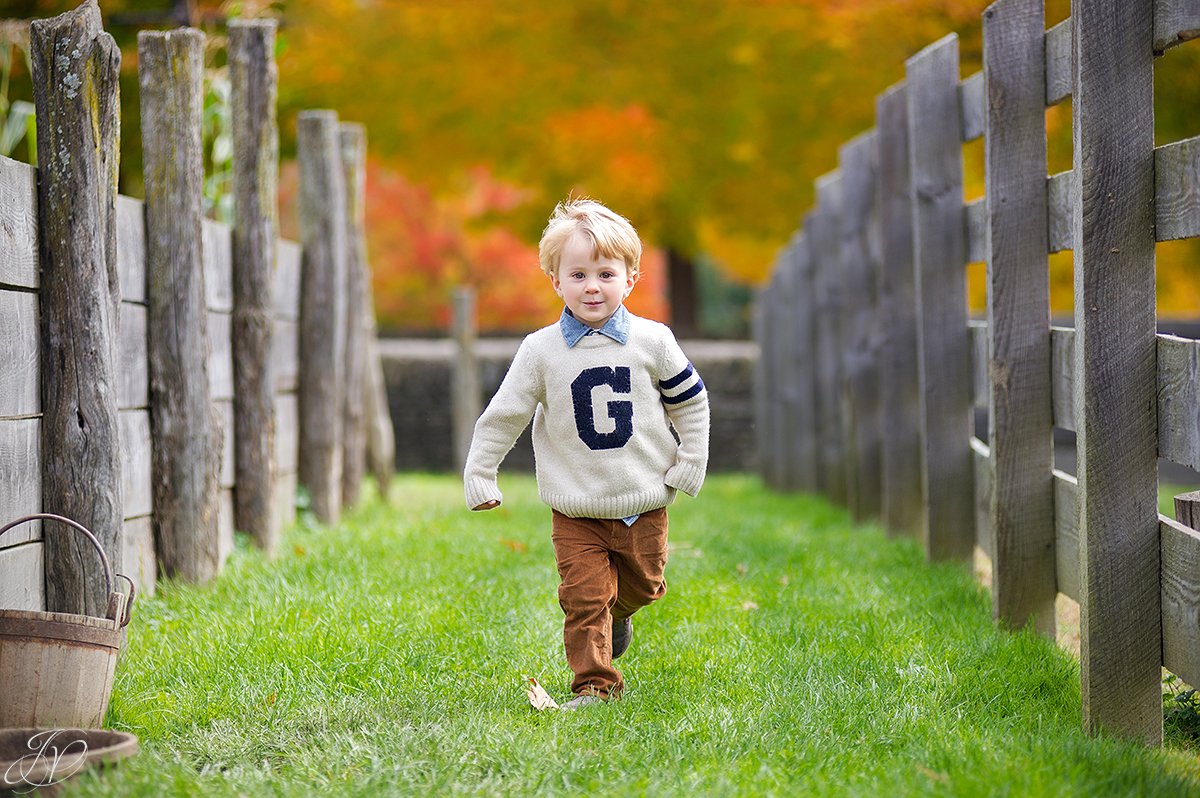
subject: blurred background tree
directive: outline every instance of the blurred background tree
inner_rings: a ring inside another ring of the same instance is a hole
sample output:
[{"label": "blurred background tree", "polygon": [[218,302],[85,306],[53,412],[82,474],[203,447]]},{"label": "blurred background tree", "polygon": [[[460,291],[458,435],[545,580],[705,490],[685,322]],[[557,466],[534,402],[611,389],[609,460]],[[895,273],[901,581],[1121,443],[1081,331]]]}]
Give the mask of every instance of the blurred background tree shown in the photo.
[{"label": "blurred background tree", "polygon": [[[302,108],[330,107],[369,131],[369,242],[380,321],[389,332],[442,332],[447,325],[452,287],[464,280],[477,285],[483,330],[516,333],[553,321],[559,305],[536,265],[536,241],[554,203],[571,194],[597,197],[633,220],[649,247],[633,310],[675,323],[682,335],[745,335],[748,297],[813,201],[813,179],[837,166],[837,146],[874,123],[874,96],[904,77],[904,59],[950,31],[959,33],[963,77],[980,69],[980,17],[987,0],[601,0],[584,4],[548,0],[410,1],[394,0],[211,0],[100,0],[105,19],[124,51],[122,191],[140,196],[140,144],[137,133],[136,30],[182,13],[216,37],[211,59],[213,213],[220,212],[220,39],[224,18],[241,15],[281,17],[279,44],[281,145],[285,160],[294,150],[294,114]],[[1160,144],[1200,133],[1200,46],[1173,49],[1156,63],[1157,127]],[[1160,314],[1193,316],[1200,302],[1196,243],[1183,242],[1159,248]],[[1051,172],[1070,168],[1070,102],[1047,111]],[[1051,257],[1052,303],[1057,315],[1071,312],[1071,253]],[[75,6],[74,0],[7,0],[3,16],[46,16]],[[983,193],[982,145],[978,141],[965,149],[967,199]],[[284,232],[295,236],[293,172],[286,166],[281,183]],[[974,265],[969,284],[972,307],[983,308],[982,266]],[[1068,16],[1070,0],[1047,0],[1047,26]],[[22,67],[16,58],[12,84],[19,93]]]},{"label": "blurred background tree", "polygon": [[0,155],[11,157],[20,146],[24,145],[26,162],[36,163],[36,126],[33,103],[23,99],[10,100],[10,84],[14,73],[20,74],[22,67],[26,73],[32,68],[28,46],[28,25],[19,21],[0,21]]}]

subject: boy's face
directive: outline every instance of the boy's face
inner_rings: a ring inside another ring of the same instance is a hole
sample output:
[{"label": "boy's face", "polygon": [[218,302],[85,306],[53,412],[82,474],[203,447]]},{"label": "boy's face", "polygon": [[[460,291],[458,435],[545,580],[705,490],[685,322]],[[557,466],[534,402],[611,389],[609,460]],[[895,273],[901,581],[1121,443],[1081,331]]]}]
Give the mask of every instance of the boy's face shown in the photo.
[{"label": "boy's face", "polygon": [[551,280],[556,292],[576,318],[593,329],[599,329],[618,309],[635,284],[636,277],[629,274],[624,261],[618,258],[598,258],[587,235],[577,234],[569,239],[562,251],[557,274],[551,275]]}]

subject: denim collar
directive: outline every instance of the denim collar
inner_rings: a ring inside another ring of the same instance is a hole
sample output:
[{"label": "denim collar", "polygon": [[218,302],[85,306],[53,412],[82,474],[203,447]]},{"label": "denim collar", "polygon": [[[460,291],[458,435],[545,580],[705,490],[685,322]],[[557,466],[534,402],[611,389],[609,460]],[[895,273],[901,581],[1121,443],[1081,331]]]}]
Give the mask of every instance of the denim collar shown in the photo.
[{"label": "denim collar", "polygon": [[585,336],[594,332],[604,335],[623,345],[627,343],[629,332],[629,312],[622,304],[605,323],[600,329],[594,329],[575,318],[569,309],[565,306],[559,321],[560,330],[568,346],[572,348]]}]

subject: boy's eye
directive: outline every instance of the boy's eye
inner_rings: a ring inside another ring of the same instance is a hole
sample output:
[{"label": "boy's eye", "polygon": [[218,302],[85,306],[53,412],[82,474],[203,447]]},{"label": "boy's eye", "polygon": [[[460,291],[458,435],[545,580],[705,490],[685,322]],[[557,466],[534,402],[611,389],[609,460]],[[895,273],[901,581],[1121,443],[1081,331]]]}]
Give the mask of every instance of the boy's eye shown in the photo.
[{"label": "boy's eye", "polygon": [[616,275],[612,272],[603,272],[600,276],[605,279],[610,279]]}]

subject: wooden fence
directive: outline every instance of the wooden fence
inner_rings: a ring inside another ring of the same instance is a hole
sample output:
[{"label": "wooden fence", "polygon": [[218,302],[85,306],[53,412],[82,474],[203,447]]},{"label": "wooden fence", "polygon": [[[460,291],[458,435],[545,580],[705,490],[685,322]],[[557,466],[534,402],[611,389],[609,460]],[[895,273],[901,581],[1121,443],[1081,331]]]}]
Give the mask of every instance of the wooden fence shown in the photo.
[{"label": "wooden fence", "polygon": [[[272,553],[281,528],[295,517],[299,464],[306,456],[300,408],[322,406],[329,417],[350,416],[371,449],[391,446],[389,422],[363,412],[362,390],[387,414],[373,387],[381,383],[370,310],[361,211],[364,188],[361,175],[366,143],[360,126],[339,125],[332,111],[318,114],[335,135],[301,145],[300,159],[336,169],[338,191],[305,209],[301,222],[307,240],[320,232],[326,257],[330,240],[340,242],[341,282],[348,282],[345,262],[360,270],[352,287],[358,307],[304,312],[301,293],[314,290],[315,257],[308,247],[277,239],[274,22],[232,22],[229,43],[234,122],[235,220],[232,227],[203,218],[200,205],[200,94],[203,34],[189,30],[144,33],[138,38],[147,200],[116,196],[115,135],[105,137],[107,109],[117,109],[114,49],[93,1],[72,12],[32,25],[40,162],[38,169],[0,157],[0,522],[36,512],[59,512],[87,524],[108,549],[114,565],[151,591],[159,571],[202,582],[216,575],[232,548],[235,527]],[[77,542],[64,531],[34,522],[0,538],[0,607],[93,613],[90,594],[97,593],[90,549],[69,557]],[[354,407],[346,406],[347,389],[332,371],[301,373],[304,338],[353,343],[330,354],[334,363],[360,358],[352,373],[364,383]],[[342,470],[340,457],[313,480],[337,486],[333,499],[313,509],[324,521],[356,498],[364,467]],[[69,39],[72,62],[50,72],[45,63]],[[109,418],[119,432],[112,441],[91,432]],[[83,508],[95,505],[115,512],[116,524]],[[374,456],[375,476],[386,480],[390,467]],[[63,595],[62,584],[82,583],[81,596]],[[367,458],[362,441],[355,441],[353,458]],[[77,305],[78,295],[89,296],[92,307]]]},{"label": "wooden fence", "polygon": [[[978,545],[991,557],[994,613],[1002,625],[1053,634],[1055,596],[1063,592],[1081,604],[1083,724],[1091,733],[1101,729],[1158,745],[1162,735],[1161,667],[1200,685],[1200,533],[1156,512],[1158,456],[1200,470],[1200,341],[1156,335],[1154,242],[1200,236],[1200,137],[1154,147],[1154,57],[1200,32],[1200,4],[1174,0],[1074,1],[1071,18],[1046,31],[1042,0],[999,0],[983,13],[983,71],[960,81],[957,39],[949,35],[907,60],[905,79],[876,100],[876,126],[839,150],[839,168],[816,181],[817,203],[779,257],[757,307],[756,334],[762,350],[758,415],[764,478],[777,488],[819,491],[849,506],[859,520],[879,520],[890,534],[917,536],[931,559],[963,559]],[[1047,255],[1074,250],[1075,329],[1050,327]],[[1070,97],[1073,105],[1073,170],[1047,175],[1045,109]],[[962,144],[984,138],[986,195],[970,203],[963,200]],[[987,263],[987,322],[968,322],[965,281],[967,263]],[[1053,469],[1053,428],[1076,431],[1078,476]],[[989,411],[988,441],[973,437],[975,407]]]}]

